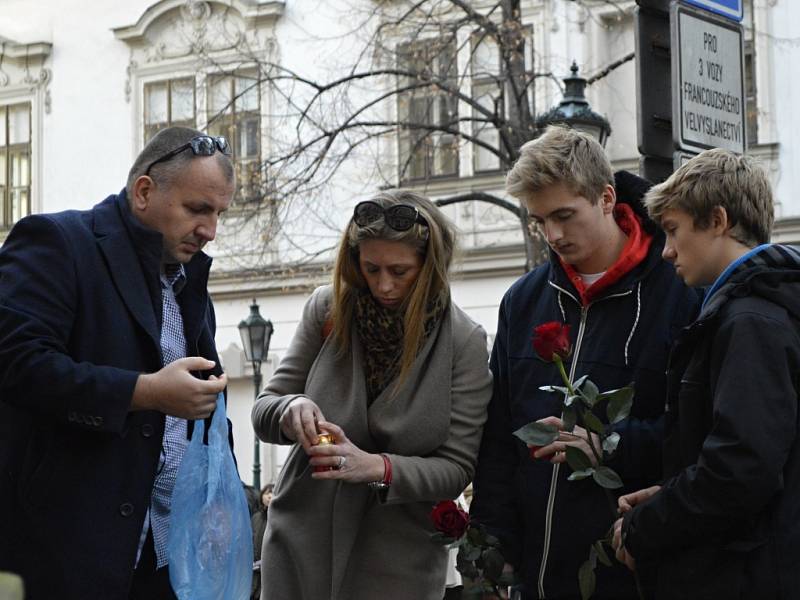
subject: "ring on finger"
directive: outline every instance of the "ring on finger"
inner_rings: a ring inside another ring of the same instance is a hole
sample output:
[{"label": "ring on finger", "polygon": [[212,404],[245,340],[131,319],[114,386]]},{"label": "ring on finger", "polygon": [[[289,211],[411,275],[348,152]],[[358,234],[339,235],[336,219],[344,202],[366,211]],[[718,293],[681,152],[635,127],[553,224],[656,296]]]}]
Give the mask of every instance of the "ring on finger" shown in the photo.
[{"label": "ring on finger", "polygon": [[347,461],[346,457],[344,456],[339,456],[338,469],[342,469],[345,465]]}]

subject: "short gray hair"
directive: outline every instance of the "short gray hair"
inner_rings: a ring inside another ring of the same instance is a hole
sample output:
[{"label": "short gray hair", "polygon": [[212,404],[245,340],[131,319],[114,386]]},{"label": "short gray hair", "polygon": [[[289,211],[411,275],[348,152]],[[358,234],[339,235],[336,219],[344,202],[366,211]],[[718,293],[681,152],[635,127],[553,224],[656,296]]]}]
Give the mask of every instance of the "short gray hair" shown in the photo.
[{"label": "short gray hair", "polygon": [[[144,174],[149,164],[198,136],[207,135],[200,131],[190,128],[173,126],[158,131],[139,154],[129,172],[126,185],[127,196],[130,201],[135,181]],[[194,157],[193,153],[187,149],[166,161],[158,163],[151,168],[149,175],[159,186],[169,187]],[[228,181],[234,181],[234,169],[230,157],[220,152],[215,152],[216,159]]]}]

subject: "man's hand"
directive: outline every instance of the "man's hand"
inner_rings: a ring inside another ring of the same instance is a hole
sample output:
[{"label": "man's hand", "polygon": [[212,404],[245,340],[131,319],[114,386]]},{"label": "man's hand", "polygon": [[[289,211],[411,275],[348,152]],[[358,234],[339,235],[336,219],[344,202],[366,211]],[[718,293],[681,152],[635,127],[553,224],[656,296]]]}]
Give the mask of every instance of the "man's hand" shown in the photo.
[{"label": "man's hand", "polygon": [[186,357],[170,363],[155,373],[139,375],[135,386],[130,410],[156,410],[168,415],[188,419],[202,419],[208,417],[215,409],[217,396],[227,386],[227,378],[224,374],[218,378],[212,376],[209,380],[203,380],[192,375],[191,371],[205,371],[215,367],[215,362],[201,357]]},{"label": "man's hand", "polygon": [[625,495],[619,497],[618,501],[619,513],[624,514],[630,511],[635,506],[654,496],[661,488],[661,486],[656,485]]},{"label": "man's hand", "polygon": [[299,397],[291,401],[281,416],[279,422],[282,433],[290,440],[300,443],[308,454],[311,447],[317,443],[318,428],[316,423],[325,419],[319,407],[310,399],[306,397]]},{"label": "man's hand", "polygon": [[615,550],[617,560],[626,565],[631,571],[635,571],[635,560],[628,552],[624,546],[622,539],[622,529],[623,519],[619,518],[614,524],[613,529],[613,536],[612,545]]},{"label": "man's hand", "polygon": [[[510,586],[502,585],[498,586],[499,598],[501,600],[509,600],[510,594]],[[504,567],[502,571],[503,574],[513,575],[514,571],[514,567],[510,563],[505,563]],[[488,595],[483,597],[486,600],[493,600],[497,597]]]},{"label": "man's hand", "polygon": [[[597,466],[597,460],[588,443],[586,437],[588,432],[583,428],[579,426],[575,426],[572,432],[563,431],[563,421],[555,416],[540,419],[538,422],[556,427],[561,432],[556,440],[549,445],[543,446],[534,452],[534,457],[548,459],[553,463],[561,463],[566,462],[566,457],[565,450],[566,446],[573,446],[582,450],[590,460],[593,466]],[[601,453],[600,437],[594,433],[590,433],[592,441],[596,450]]]},{"label": "man's hand", "polygon": [[[656,494],[660,490],[661,486],[653,486],[622,496],[618,499],[619,514],[624,514],[628,512],[635,506],[647,500]],[[635,559],[630,555],[625,547],[622,532],[623,519],[619,518],[614,524],[612,545],[616,552],[616,558],[630,569],[635,571]]]}]

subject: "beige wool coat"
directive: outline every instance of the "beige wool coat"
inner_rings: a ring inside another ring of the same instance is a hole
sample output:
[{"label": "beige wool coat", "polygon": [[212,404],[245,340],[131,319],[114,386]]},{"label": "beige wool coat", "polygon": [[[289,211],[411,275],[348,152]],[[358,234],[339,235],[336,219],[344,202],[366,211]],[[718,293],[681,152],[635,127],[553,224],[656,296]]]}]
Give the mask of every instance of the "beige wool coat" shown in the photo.
[{"label": "beige wool coat", "polygon": [[264,442],[291,444],[280,432],[279,419],[291,400],[305,395],[319,405],[326,419],[342,427],[349,439],[365,452],[385,452],[393,463],[393,483],[383,500],[365,484],[313,480],[307,454],[295,444],[277,481],[262,549],[262,600],[442,600],[447,560],[447,549],[429,541],[434,530],[428,514],[438,500],[456,498],[472,479],[491,387],[485,331],[452,303],[422,349],[404,385],[394,398],[386,390],[367,408],[363,351],[355,332],[350,354],[338,357],[332,337],[324,339],[322,331],[329,309],[333,289],[329,286],[317,289],[308,301],[294,338],[280,365],[255,404],[252,415],[255,431]]}]

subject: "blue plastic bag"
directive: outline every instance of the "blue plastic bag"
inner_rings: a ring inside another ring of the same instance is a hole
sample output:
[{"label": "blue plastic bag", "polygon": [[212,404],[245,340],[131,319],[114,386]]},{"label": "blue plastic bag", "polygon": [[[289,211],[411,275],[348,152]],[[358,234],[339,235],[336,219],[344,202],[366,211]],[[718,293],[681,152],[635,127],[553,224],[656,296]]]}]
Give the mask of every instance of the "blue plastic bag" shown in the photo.
[{"label": "blue plastic bag", "polygon": [[203,443],[205,421],[196,421],[193,434],[178,471],[172,497],[168,546],[169,572],[171,584],[178,600],[247,600],[250,594],[253,571],[252,529],[246,499],[229,447],[224,397],[220,393],[208,433],[207,445]]}]

